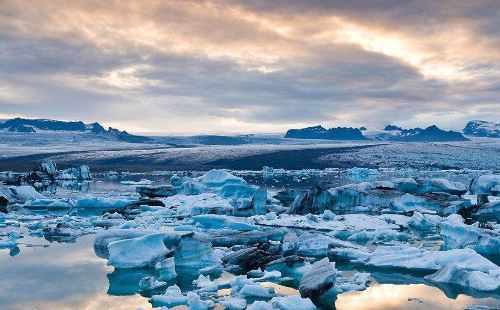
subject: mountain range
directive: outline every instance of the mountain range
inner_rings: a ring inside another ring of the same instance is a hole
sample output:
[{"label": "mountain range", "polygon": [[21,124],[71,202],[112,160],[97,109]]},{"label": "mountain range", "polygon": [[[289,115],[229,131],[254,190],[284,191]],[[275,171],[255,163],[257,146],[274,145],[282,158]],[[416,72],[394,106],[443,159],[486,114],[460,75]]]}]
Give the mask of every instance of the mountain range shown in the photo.
[{"label": "mountain range", "polygon": [[478,120],[474,120],[467,123],[467,124],[463,130],[463,133],[467,135],[478,137],[500,138],[500,123],[496,123]]},{"label": "mountain range", "polygon": [[315,139],[338,140],[367,140],[367,138],[363,136],[361,129],[357,128],[345,127],[341,127],[326,129],[319,125],[317,126],[304,128],[302,129],[289,129],[285,135],[285,138],[308,139]]},{"label": "mountain range", "polygon": [[299,129],[289,129],[285,135],[285,138],[308,139],[343,140],[369,140],[367,139],[408,142],[434,142],[457,141],[465,141],[469,140],[459,132],[453,131],[446,131],[441,129],[434,125],[426,128],[418,128],[406,129],[393,125],[386,125],[383,130],[370,134],[369,138],[363,134],[368,130],[364,127],[360,128],[344,127],[340,127],[328,129],[318,125],[319,126],[310,127]]},{"label": "mountain range", "polygon": [[[304,139],[349,140],[375,140],[409,142],[435,142],[458,141],[468,141],[467,137],[500,138],[500,123],[496,123],[479,120],[469,121],[461,133],[457,131],[448,131],[441,129],[434,125],[424,128],[419,127],[407,129],[390,124],[378,130],[368,129],[364,127],[359,128],[347,127],[324,128],[320,125],[298,129],[289,129],[283,138]],[[106,129],[97,122],[87,124],[81,121],[65,121],[46,119],[35,119],[16,118],[0,121],[0,131],[28,133],[49,132],[63,132],[82,133],[94,135],[105,135],[114,137],[118,140],[133,143],[143,143],[155,141],[154,138],[136,135],[110,127]],[[199,144],[214,145],[234,145],[252,143],[247,136],[200,135],[191,137],[192,142]]]},{"label": "mountain range", "polygon": [[33,119],[15,118],[2,121],[0,121],[0,130],[4,130],[12,132],[34,133],[51,131],[58,132],[72,132],[85,133],[99,135],[109,135],[114,136],[119,140],[135,143],[143,143],[151,140],[147,137],[134,135],[130,134],[126,131],[121,131],[117,129],[110,127],[106,130],[103,126],[96,122],[90,124],[86,124],[81,121],[64,121],[45,119]]}]

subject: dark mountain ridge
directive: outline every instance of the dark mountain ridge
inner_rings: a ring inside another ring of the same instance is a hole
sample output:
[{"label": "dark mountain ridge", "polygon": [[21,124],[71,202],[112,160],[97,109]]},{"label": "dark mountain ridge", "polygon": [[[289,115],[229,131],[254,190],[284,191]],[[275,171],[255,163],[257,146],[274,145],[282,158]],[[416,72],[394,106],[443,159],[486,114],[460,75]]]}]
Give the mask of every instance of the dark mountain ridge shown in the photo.
[{"label": "dark mountain ridge", "polygon": [[106,130],[103,126],[96,122],[95,123],[87,124],[81,121],[64,121],[45,119],[35,119],[13,118],[15,119],[10,119],[0,122],[0,130],[6,130],[12,132],[18,132],[33,133],[45,131],[56,131],[88,133],[98,135],[110,135],[115,136],[120,140],[135,143],[142,143],[150,141],[151,138],[129,134],[127,131],[123,131],[110,127]]}]

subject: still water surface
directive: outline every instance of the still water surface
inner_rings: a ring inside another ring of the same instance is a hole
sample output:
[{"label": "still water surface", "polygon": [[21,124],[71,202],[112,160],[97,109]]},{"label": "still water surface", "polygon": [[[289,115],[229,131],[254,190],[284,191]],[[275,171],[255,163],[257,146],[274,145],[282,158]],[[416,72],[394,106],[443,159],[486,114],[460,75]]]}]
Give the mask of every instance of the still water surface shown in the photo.
[{"label": "still water surface", "polygon": [[[147,295],[143,296],[139,293],[138,282],[143,277],[149,275],[149,270],[117,271],[106,265],[106,260],[96,257],[93,247],[93,235],[81,237],[72,243],[49,242],[42,237],[29,236],[27,230],[14,224],[0,228],[1,233],[14,229],[20,230],[24,236],[18,248],[12,250],[0,249],[0,310],[74,310],[135,309],[139,308],[152,309]],[[406,284],[401,279],[401,274],[389,273],[374,278],[370,287],[362,292],[350,292],[339,295],[337,300],[329,305],[325,305],[325,309],[352,310],[403,309],[432,309],[441,310],[462,309],[472,304],[476,304],[500,307],[500,300],[493,298],[474,298],[462,294],[444,293],[440,289],[410,280]],[[264,178],[260,175],[245,175],[249,183],[267,186],[270,190],[293,185],[298,188],[329,183],[330,187],[359,181],[335,175],[328,177],[308,177],[299,179],[291,177]],[[96,179],[82,188],[81,185],[65,185],[56,188],[56,196],[66,196],[72,193],[108,191],[128,191],[133,192],[134,188],[120,185],[120,179]],[[298,294],[296,289],[271,283],[265,284],[275,286],[277,292],[288,294]],[[156,185],[168,183],[168,176],[148,176]],[[179,286],[184,289],[188,289],[191,278],[180,275]],[[469,176],[459,175],[452,177],[447,173],[447,178],[467,182]],[[124,176],[128,180],[139,180],[145,176]],[[382,175],[375,179],[390,179],[395,175]],[[424,302],[408,301],[408,298],[417,298]],[[350,268],[338,266],[344,270]]]}]

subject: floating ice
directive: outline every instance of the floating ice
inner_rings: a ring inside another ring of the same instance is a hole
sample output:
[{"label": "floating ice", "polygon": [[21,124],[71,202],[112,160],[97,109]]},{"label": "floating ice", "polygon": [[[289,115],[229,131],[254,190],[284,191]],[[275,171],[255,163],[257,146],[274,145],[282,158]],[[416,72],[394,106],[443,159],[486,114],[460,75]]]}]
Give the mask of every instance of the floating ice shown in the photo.
[{"label": "floating ice", "polygon": [[18,231],[12,230],[9,232],[9,236],[7,239],[3,240],[0,239],[0,248],[10,248],[15,247],[18,243],[18,241],[17,240],[21,238],[21,234]]},{"label": "floating ice", "polygon": [[306,272],[302,278],[299,285],[299,289],[301,296],[315,298],[319,297],[334,288],[336,280],[336,270],[333,264],[329,262],[328,257],[314,263],[311,267],[310,271]]},{"label": "floating ice", "polygon": [[154,182],[153,181],[146,179],[142,179],[139,181],[127,180],[119,182],[123,185],[132,186],[137,186],[150,185]]},{"label": "floating ice", "polygon": [[75,202],[70,199],[58,199],[40,198],[36,198],[33,196],[28,198],[24,204],[24,208],[35,209],[67,209],[75,207]]},{"label": "floating ice", "polygon": [[144,197],[152,198],[163,197],[168,197],[173,196],[177,194],[176,190],[173,187],[169,186],[163,186],[151,187],[143,186],[140,186],[136,187],[136,192],[140,195]]},{"label": "floating ice", "polygon": [[76,202],[76,207],[81,208],[101,208],[112,209],[124,207],[129,204],[138,201],[138,197],[96,197],[89,195],[77,197]]},{"label": "floating ice", "polygon": [[368,266],[383,268],[398,268],[419,271],[436,271],[444,267],[449,264],[461,264],[465,266],[470,266],[470,271],[476,271],[489,272],[493,270],[500,270],[500,268],[490,261],[471,249],[460,249],[444,251],[430,251],[423,249],[403,245],[399,246],[380,246],[366,258],[358,261]]},{"label": "floating ice", "polygon": [[6,186],[0,185],[0,196],[5,198],[11,203],[24,203],[28,199],[32,197],[36,199],[42,199],[47,198],[39,193],[31,186]]},{"label": "floating ice", "polygon": [[203,269],[208,268],[215,271],[220,271],[222,268],[220,259],[215,255],[211,244],[207,238],[195,233],[186,233],[181,236],[181,241],[175,253],[174,254],[176,270],[184,270],[192,272],[199,272]]},{"label": "floating ice", "polygon": [[160,272],[159,273],[159,280],[164,281],[168,281],[176,278],[177,274],[175,268],[175,259],[172,257],[169,258],[166,258],[166,259],[159,262],[155,265],[155,269]]},{"label": "floating ice", "polygon": [[480,291],[494,291],[500,289],[500,268],[498,268],[489,272],[479,271],[474,268],[474,266],[468,266],[462,263],[452,263],[445,266],[434,274],[424,277],[425,280],[435,283],[446,283],[474,289]]},{"label": "floating ice", "polygon": [[114,266],[116,268],[134,268],[153,267],[158,262],[164,259],[171,252],[165,245],[163,241],[166,233],[157,233],[155,234],[147,235],[142,237],[111,242],[108,246],[109,256],[108,265]]},{"label": "floating ice", "polygon": [[500,255],[500,232],[490,229],[479,228],[476,223],[476,226],[464,224],[463,219],[460,215],[452,215],[440,224],[440,233],[443,239],[445,247],[448,249],[457,249],[470,248],[481,254],[488,255]]},{"label": "floating ice", "polygon": [[287,213],[292,214],[297,214],[301,215],[308,214],[322,214],[325,210],[329,210],[333,209],[335,202],[333,196],[327,191],[319,187],[313,187],[313,188],[304,193],[299,194],[289,208]]},{"label": "floating ice", "polygon": [[238,230],[246,230],[244,231],[253,230],[260,230],[259,226],[254,225],[250,223],[244,219],[231,217],[223,215],[198,215],[193,217],[194,223],[200,224],[203,228],[208,229],[215,229],[228,228]]}]

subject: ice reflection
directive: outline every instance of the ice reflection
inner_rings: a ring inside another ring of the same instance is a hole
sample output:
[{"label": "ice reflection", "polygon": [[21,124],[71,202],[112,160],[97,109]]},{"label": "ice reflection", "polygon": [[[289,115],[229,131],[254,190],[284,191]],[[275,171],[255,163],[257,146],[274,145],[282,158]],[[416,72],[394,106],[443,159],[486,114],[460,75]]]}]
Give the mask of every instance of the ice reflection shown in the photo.
[{"label": "ice reflection", "polygon": [[[339,295],[336,304],[336,310],[389,310],[418,309],[441,310],[462,309],[472,304],[478,304],[496,307],[500,307],[500,301],[492,298],[478,299],[463,295],[459,295],[454,299],[449,299],[440,289],[420,284],[404,285],[384,284],[380,284],[368,288],[367,290],[360,292],[349,292]],[[422,304],[417,301],[408,301],[408,298],[418,298],[424,302]]]},{"label": "ice reflection", "polygon": [[[78,239],[75,244],[55,243],[46,248],[38,246],[32,247],[21,245],[17,249],[16,257],[10,257],[13,250],[4,249],[0,251],[0,308],[4,310],[39,309],[64,310],[73,310],[77,309],[94,310],[110,309],[127,310],[139,308],[152,309],[146,298],[139,295],[117,297],[107,294],[109,284],[106,277],[113,269],[107,266],[105,261],[95,256],[92,248],[93,236],[86,236]],[[38,244],[47,243],[43,239],[27,237],[22,242],[32,242]]]}]

